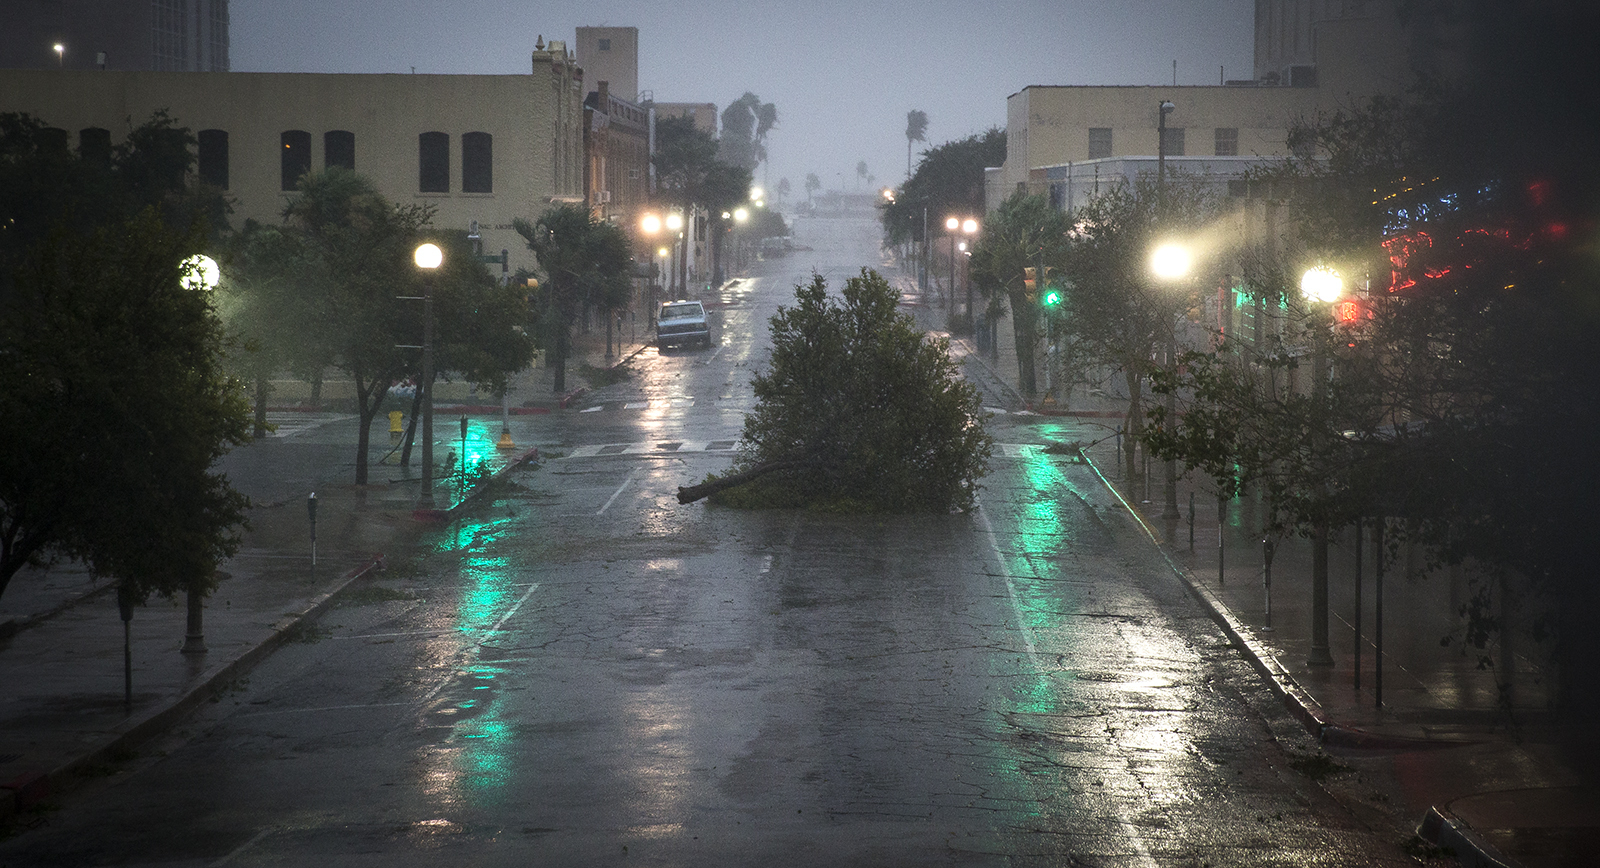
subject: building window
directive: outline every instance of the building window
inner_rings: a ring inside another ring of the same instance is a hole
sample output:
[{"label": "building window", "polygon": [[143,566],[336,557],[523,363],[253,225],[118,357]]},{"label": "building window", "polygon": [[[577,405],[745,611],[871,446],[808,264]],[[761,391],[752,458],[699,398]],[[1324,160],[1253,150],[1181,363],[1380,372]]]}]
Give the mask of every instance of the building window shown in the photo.
[{"label": "building window", "polygon": [[1215,128],[1215,156],[1238,156],[1238,128]]},{"label": "building window", "polygon": [[1165,156],[1185,156],[1185,128],[1174,128],[1168,127],[1163,132],[1162,150]]},{"label": "building window", "polygon": [[110,131],[103,128],[91,128],[80,129],[79,140],[79,157],[86,163],[99,167],[109,167],[111,156],[111,144]]},{"label": "building window", "polygon": [[608,38],[602,38],[598,40],[598,51],[611,51],[611,40]]},{"label": "building window", "polygon": [[462,135],[462,191],[469,193],[492,193],[492,135],[484,132],[470,132]]},{"label": "building window", "polygon": [[153,69],[160,71],[182,71],[191,69],[188,53],[189,37],[189,13],[187,0],[155,0],[151,5]]},{"label": "building window", "polygon": [[281,133],[281,189],[285,191],[294,191],[301,177],[311,171],[311,133],[301,130],[291,130]]},{"label": "building window", "polygon": [[1227,182],[1227,195],[1231,198],[1247,198],[1249,194],[1249,181],[1242,179],[1229,179]]},{"label": "building window", "polygon": [[449,193],[449,135],[442,132],[426,132],[419,135],[419,191],[426,193]]},{"label": "building window", "polygon": [[198,149],[197,171],[201,182],[223,189],[229,189],[229,167],[228,134],[225,130],[209,129],[200,131],[197,135]]},{"label": "building window", "polygon": [[1108,158],[1112,156],[1112,128],[1088,128],[1088,159],[1095,159]]},{"label": "building window", "polygon": [[337,130],[324,133],[324,144],[325,168],[331,168],[338,167],[353,171],[355,167],[355,137],[353,132]]}]

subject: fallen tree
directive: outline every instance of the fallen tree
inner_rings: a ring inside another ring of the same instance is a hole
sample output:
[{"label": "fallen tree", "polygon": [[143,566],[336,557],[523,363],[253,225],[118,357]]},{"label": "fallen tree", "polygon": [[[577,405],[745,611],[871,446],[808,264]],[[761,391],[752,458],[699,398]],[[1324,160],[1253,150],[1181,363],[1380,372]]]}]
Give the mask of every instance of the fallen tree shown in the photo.
[{"label": "fallen tree", "polygon": [[945,511],[971,509],[993,444],[983,428],[978,390],[961,378],[945,341],[928,339],[909,317],[897,312],[898,294],[879,274],[864,268],[859,276],[848,280],[837,298],[830,299],[822,276],[796,288],[797,306],[781,308],[771,321],[772,351],[770,368],[752,380],[758,406],[745,419],[741,454],[730,475],[679,490],[680,504],[715,495],[714,502],[753,507],[793,507],[886,512]]}]

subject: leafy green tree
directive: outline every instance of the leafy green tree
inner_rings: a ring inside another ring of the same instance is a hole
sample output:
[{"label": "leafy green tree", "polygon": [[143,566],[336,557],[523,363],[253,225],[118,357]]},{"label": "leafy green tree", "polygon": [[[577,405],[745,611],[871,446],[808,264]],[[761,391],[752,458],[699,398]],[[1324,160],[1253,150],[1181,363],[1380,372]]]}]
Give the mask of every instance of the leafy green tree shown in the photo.
[{"label": "leafy green tree", "polygon": [[719,141],[719,156],[722,161],[752,173],[767,157],[765,143],[767,136],[778,123],[778,113],[774,104],[761,102],[755,94],[747,92],[727,106],[721,114],[721,137]]},{"label": "leafy green tree", "polygon": [[1060,269],[1065,260],[1072,223],[1065,213],[1051,208],[1043,196],[1027,196],[1019,192],[1008,199],[989,217],[973,246],[970,266],[973,285],[984,298],[991,300],[991,312],[1000,313],[1006,303],[1011,309],[1019,369],[1019,383],[1022,393],[1030,397],[1036,393],[1036,349],[1039,343],[1041,315],[1039,299],[1027,291],[1024,281],[1027,268],[1034,268],[1039,275],[1044,268]]},{"label": "leafy green tree", "polygon": [[180,262],[204,244],[202,233],[174,231],[148,210],[126,222],[103,227],[85,237],[63,229],[36,245],[9,277],[0,310],[0,448],[0,592],[22,566],[56,555],[83,561],[95,574],[120,577],[133,599],[214,586],[217,565],[236,551],[246,502],[212,466],[225,451],[247,440],[247,412],[235,385],[220,369],[223,334],[207,293],[183,288]]},{"label": "leafy green tree", "polygon": [[830,299],[822,276],[796,289],[797,306],[781,308],[771,321],[773,351],[769,369],[752,381],[759,405],[745,419],[740,472],[723,483],[680,490],[680,502],[688,502],[716,488],[728,489],[732,502],[852,510],[911,512],[971,509],[992,448],[975,388],[961,377],[944,340],[929,340],[910,317],[897,312],[898,293],[878,273],[867,269],[844,283],[841,302]]},{"label": "leafy green tree", "polygon": [[[1150,257],[1157,244],[1173,236],[1181,238],[1198,231],[1212,212],[1210,201],[1181,179],[1168,178],[1165,192],[1166,216],[1159,215],[1154,185],[1146,181],[1109,191],[1073,213],[1071,244],[1058,269],[1066,290],[1061,323],[1088,360],[1122,371],[1130,399],[1124,430],[1137,440],[1144,428],[1144,382],[1163,365],[1158,363],[1178,319],[1197,302],[1199,277],[1171,284],[1160,283],[1151,272]],[[1127,450],[1130,475],[1138,475],[1133,450]]]},{"label": "leafy green tree", "polygon": [[80,560],[98,575],[117,576],[132,599],[213,586],[217,564],[235,550],[246,501],[211,469],[219,455],[246,439],[246,415],[235,386],[218,366],[224,340],[209,294],[182,288],[183,260],[203,249],[216,228],[196,218],[226,213],[220,195],[192,186],[186,172],[194,157],[184,148],[193,138],[162,115],[131,132],[129,140],[110,154],[76,155],[36,117],[0,114],[0,407],[0,588],[1,593],[21,567],[59,557]]},{"label": "leafy green tree", "polygon": [[554,388],[557,393],[565,391],[565,364],[571,353],[571,330],[586,305],[607,309],[625,306],[631,290],[632,261],[630,243],[625,233],[613,223],[594,218],[586,207],[565,205],[550,209],[533,223],[520,218],[514,221],[515,230],[525,238],[546,277],[540,284],[538,300],[541,346],[548,350],[555,370]]},{"label": "leafy green tree", "polygon": [[915,109],[908,112],[906,134],[908,143],[907,158],[907,179],[912,176],[912,151],[914,142],[925,141],[925,135],[929,120],[925,111]]},{"label": "leafy green tree", "polygon": [[328,364],[350,375],[355,387],[359,420],[355,483],[367,483],[371,424],[390,388],[414,369],[413,352],[396,347],[418,341],[422,332],[420,304],[398,302],[396,295],[423,295],[422,276],[412,262],[414,250],[431,218],[431,207],[394,204],[383,197],[366,177],[338,167],[305,175],[285,211],[285,245],[269,269],[298,295],[289,308],[296,312],[310,312],[312,318],[301,324],[305,363],[319,370]]},{"label": "leafy green tree", "polygon": [[924,215],[928,226],[942,228],[944,218],[950,215],[981,216],[985,213],[984,168],[1002,165],[1006,154],[1005,131],[992,127],[986,132],[937,146],[924,153],[913,174],[900,189],[892,202],[883,203],[881,216],[886,244],[893,246],[909,241],[923,241]]}]

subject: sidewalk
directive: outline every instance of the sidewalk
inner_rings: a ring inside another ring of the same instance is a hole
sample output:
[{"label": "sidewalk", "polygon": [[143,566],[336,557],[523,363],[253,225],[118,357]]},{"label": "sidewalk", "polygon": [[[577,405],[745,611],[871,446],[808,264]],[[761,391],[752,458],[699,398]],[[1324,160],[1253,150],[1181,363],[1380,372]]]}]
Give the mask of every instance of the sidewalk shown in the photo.
[{"label": "sidewalk", "polygon": [[[275,412],[286,436],[271,436],[235,450],[220,464],[238,489],[251,498],[250,525],[237,555],[222,566],[223,580],[204,605],[203,653],[185,653],[186,600],[154,598],[135,610],[131,625],[132,707],[124,707],[123,630],[111,581],[95,580],[75,564],[18,573],[0,602],[0,781],[0,822],[33,823],[31,811],[87,778],[107,773],[197,706],[221,692],[338,600],[339,595],[383,567],[384,552],[405,548],[413,538],[466,504],[486,483],[539,456],[534,446],[544,414],[562,405],[549,368],[534,368],[514,378],[511,446],[501,446],[501,407],[436,401],[434,504],[420,502],[420,450],[414,450],[410,468],[380,460],[390,448],[382,418],[375,422],[368,485],[353,485],[357,421],[353,414],[315,411]],[[567,397],[582,389],[582,368],[606,368],[644,349],[641,334],[606,352],[604,332],[576,336],[576,353],[567,366]],[[305,501],[313,490],[317,496],[316,563],[312,566],[311,526]],[[466,485],[461,480],[461,451],[471,472]],[[461,438],[457,419],[467,415],[467,437]]]},{"label": "sidewalk", "polygon": [[[1336,755],[1386,758],[1423,840],[1454,852],[1466,866],[1559,866],[1595,864],[1591,842],[1600,838],[1600,776],[1586,757],[1588,740],[1580,722],[1564,721],[1549,711],[1545,685],[1537,666],[1521,655],[1496,660],[1498,670],[1513,669],[1511,712],[1502,709],[1494,669],[1480,668],[1476,654],[1463,653],[1459,637],[1447,648],[1440,641],[1455,629],[1467,589],[1458,575],[1408,580],[1402,565],[1389,565],[1385,576],[1383,654],[1378,657],[1373,541],[1363,540],[1359,605],[1354,532],[1349,529],[1330,540],[1330,666],[1310,665],[1311,543],[1299,538],[1276,541],[1269,589],[1257,505],[1243,497],[1220,509],[1203,480],[1180,477],[1176,492],[1179,519],[1165,519],[1163,467],[1152,462],[1147,484],[1124,477],[1117,437],[1111,435],[1084,450],[1084,458],[1103,483],[1120,498],[1170,565],[1306,728]],[[976,353],[966,340],[953,342],[978,377],[1003,382],[1012,408],[1027,406],[1019,392],[1014,352],[1002,344],[1000,361]],[[1079,395],[1070,411],[1043,410],[1045,414],[1076,417],[1116,430],[1125,402]],[[1382,707],[1376,703],[1382,661]]]}]

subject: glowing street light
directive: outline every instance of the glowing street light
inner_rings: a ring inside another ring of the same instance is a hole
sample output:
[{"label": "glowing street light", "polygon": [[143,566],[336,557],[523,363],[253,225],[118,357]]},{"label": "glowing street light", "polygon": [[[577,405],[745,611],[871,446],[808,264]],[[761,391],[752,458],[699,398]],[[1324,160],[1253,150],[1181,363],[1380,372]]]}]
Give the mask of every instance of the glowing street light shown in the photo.
[{"label": "glowing street light", "polygon": [[1181,244],[1173,243],[1166,243],[1157,247],[1151,254],[1150,264],[1152,272],[1158,277],[1164,280],[1175,280],[1186,276],[1192,267],[1193,257],[1189,250]]},{"label": "glowing street light", "polygon": [[183,260],[181,266],[183,272],[180,282],[184,288],[193,291],[206,291],[214,289],[220,283],[220,269],[215,260],[204,254],[196,254]]},{"label": "glowing street light", "polygon": [[1306,298],[1315,301],[1330,303],[1340,300],[1344,290],[1342,278],[1337,271],[1325,266],[1316,266],[1305,271],[1301,281],[1301,291]]},{"label": "glowing street light", "polygon": [[55,43],[52,48],[58,56],[58,68],[64,67],[64,54],[65,46],[61,43]]}]

